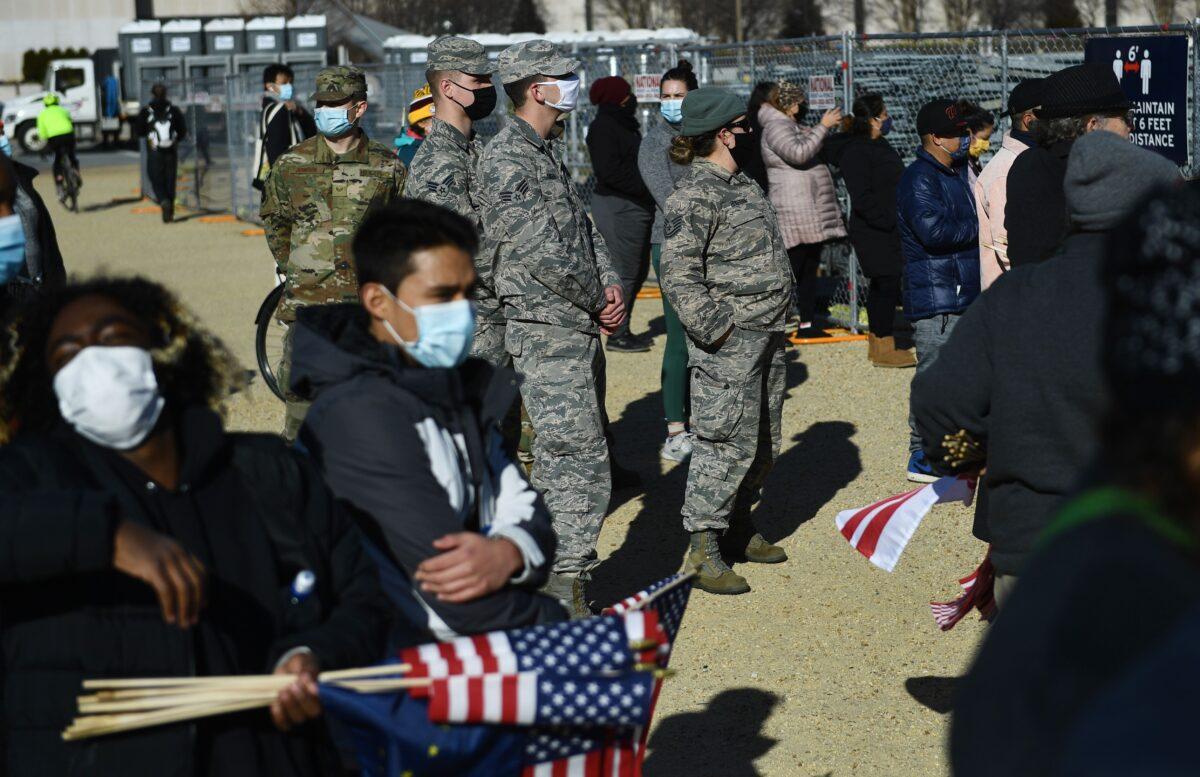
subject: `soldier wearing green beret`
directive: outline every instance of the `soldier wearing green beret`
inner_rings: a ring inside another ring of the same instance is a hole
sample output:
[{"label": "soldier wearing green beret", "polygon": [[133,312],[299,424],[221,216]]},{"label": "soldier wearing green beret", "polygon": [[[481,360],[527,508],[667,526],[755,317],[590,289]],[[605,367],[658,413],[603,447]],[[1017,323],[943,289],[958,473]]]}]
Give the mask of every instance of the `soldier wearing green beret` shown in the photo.
[{"label": "soldier wearing green beret", "polygon": [[547,592],[565,602],[576,616],[587,615],[582,586],[598,563],[596,544],[610,498],[612,472],[605,432],[605,360],[599,333],[610,333],[626,318],[620,279],[612,268],[604,242],[592,224],[570,174],[549,140],[557,120],[575,108],[579,92],[578,61],[567,57],[550,41],[534,40],[510,46],[499,55],[499,76],[516,112],[511,122],[488,143],[479,164],[481,214],[487,249],[495,261],[494,284],[506,318],[505,346],[523,380],[522,397],[534,429],[532,483],[544,494],[559,544]]},{"label": "soldier wearing green beret", "polygon": [[721,552],[753,562],[776,563],[787,559],[783,550],[766,542],[752,527],[749,513],[759,497],[762,484],[780,450],[782,405],[786,388],[785,327],[794,281],[775,211],[758,185],[738,168],[731,151],[749,130],[744,101],[726,90],[707,88],[689,92],[683,101],[680,133],[670,151],[673,162],[690,166],[665,203],[662,288],[687,333],[691,384],[691,424],[695,437],[682,512],[685,529],[691,534],[688,564],[701,568],[696,587],[719,595],[749,592],[748,582],[730,568]]},{"label": "soldier wearing green beret", "polygon": [[[401,196],[406,170],[391,148],[370,140],[358,125],[367,109],[367,85],[363,72],[351,67],[338,66],[324,69],[316,77],[315,120],[319,134],[294,146],[275,160],[265,184],[261,213],[268,245],[280,271],[286,276],[284,299],[276,313],[278,320],[290,327],[300,306],[357,300],[356,274],[350,250],[352,238],[368,212]],[[283,436],[294,441],[307,409],[307,404],[291,399],[289,381],[292,337],[289,327],[278,372],[280,384],[289,395]]]}]

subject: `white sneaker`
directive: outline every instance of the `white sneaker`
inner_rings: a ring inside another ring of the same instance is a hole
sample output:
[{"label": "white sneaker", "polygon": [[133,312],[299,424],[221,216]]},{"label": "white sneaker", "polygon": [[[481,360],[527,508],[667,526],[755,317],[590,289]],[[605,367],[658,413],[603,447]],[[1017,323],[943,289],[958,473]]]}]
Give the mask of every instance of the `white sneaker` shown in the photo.
[{"label": "white sneaker", "polygon": [[685,461],[690,457],[693,447],[693,435],[687,431],[674,435],[668,435],[660,451],[661,458],[668,461],[681,462]]}]

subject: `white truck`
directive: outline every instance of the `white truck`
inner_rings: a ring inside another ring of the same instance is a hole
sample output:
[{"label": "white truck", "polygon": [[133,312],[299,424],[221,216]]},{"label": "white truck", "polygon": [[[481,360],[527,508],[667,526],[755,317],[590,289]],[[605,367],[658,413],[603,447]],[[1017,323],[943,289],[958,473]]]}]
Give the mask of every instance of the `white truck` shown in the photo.
[{"label": "white truck", "polygon": [[106,117],[103,109],[105,104],[103,80],[109,72],[115,75],[116,49],[98,50],[91,58],[53,59],[47,69],[42,91],[4,101],[2,116],[4,133],[28,152],[39,152],[44,145],[36,130],[36,120],[46,94],[53,92],[59,96],[60,102],[70,113],[75,126],[76,138],[81,143],[101,141],[101,133],[116,133],[121,142],[133,138],[129,120],[140,110],[137,101],[124,101],[118,77],[115,91],[116,115]]}]

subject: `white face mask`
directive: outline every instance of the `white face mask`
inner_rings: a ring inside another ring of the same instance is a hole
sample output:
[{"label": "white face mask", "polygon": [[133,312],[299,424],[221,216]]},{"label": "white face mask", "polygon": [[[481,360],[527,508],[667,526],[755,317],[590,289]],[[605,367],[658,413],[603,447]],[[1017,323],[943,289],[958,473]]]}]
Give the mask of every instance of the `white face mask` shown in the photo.
[{"label": "white face mask", "polygon": [[159,392],[149,351],[134,347],[89,346],[78,353],[54,378],[53,384],[62,417],[83,437],[101,446],[118,450],[132,449],[142,443],[157,423],[165,403]]},{"label": "white face mask", "polygon": [[546,102],[547,105],[566,113],[573,111],[577,105],[581,82],[578,76],[573,75],[563,80],[556,80],[539,83],[541,87],[557,86],[559,91],[559,102]]}]

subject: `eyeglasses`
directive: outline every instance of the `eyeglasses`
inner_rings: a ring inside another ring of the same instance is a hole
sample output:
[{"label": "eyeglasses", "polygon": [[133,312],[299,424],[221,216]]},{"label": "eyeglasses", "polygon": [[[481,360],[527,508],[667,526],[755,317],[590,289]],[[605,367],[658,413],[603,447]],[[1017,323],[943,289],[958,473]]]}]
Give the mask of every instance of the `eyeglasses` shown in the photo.
[{"label": "eyeglasses", "polygon": [[753,130],[749,122],[749,120],[744,118],[744,119],[726,125],[724,128],[735,134],[749,134],[753,132]]}]

